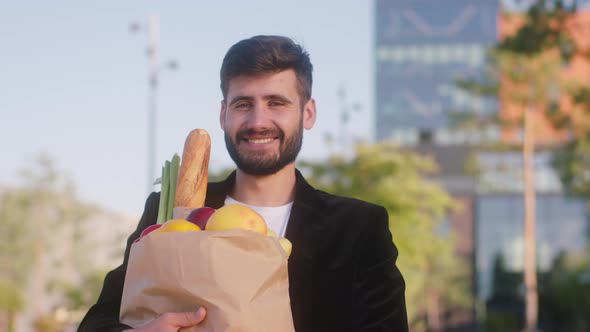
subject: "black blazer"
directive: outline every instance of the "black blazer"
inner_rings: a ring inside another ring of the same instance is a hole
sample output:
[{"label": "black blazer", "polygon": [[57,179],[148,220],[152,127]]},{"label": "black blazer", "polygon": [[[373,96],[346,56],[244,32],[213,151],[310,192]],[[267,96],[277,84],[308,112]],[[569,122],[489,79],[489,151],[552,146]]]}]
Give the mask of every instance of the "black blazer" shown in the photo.
[{"label": "black blazer", "polygon": [[[295,328],[297,332],[387,331],[408,332],[408,326],[405,302],[405,284],[402,276],[395,264],[398,254],[388,227],[388,216],[386,210],[382,207],[359,200],[331,195],[315,189],[307,183],[300,173],[296,171],[296,189],[294,202],[285,235],[292,243],[293,247],[289,262],[290,297]],[[152,193],[147,200],[144,212],[136,230],[128,240],[123,264],[106,275],[102,291],[95,305],[90,308],[80,325],[78,331],[85,332],[116,332],[131,328],[120,323],[118,319],[125,273],[131,244],[146,227],[156,222],[160,193]],[[209,184],[206,197],[206,206],[217,208],[223,206],[226,196],[235,183],[235,172],[222,182]]]}]

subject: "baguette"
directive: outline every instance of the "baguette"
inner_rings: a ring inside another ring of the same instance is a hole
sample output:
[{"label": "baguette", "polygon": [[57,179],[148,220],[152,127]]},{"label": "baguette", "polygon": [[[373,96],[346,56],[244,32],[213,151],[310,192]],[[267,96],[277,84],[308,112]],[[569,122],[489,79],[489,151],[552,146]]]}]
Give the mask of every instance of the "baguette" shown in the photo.
[{"label": "baguette", "polygon": [[196,209],[204,206],[208,179],[208,167],[210,156],[211,141],[208,132],[202,129],[194,129],[188,135],[185,142],[177,182],[174,204],[175,207],[184,207]]}]

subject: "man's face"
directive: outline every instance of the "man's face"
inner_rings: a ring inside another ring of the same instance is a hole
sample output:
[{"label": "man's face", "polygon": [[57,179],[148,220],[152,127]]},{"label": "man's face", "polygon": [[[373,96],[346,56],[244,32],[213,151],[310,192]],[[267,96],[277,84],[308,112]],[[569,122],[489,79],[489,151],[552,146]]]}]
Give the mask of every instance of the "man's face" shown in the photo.
[{"label": "man's face", "polygon": [[315,102],[311,99],[302,105],[298,92],[296,75],[292,69],[258,76],[240,76],[230,80],[226,99],[222,104],[220,118],[221,126],[224,131],[226,146],[230,155],[239,169],[248,174],[255,175],[269,175],[277,172],[287,165],[294,162],[301,148],[303,133],[303,128],[309,129],[314,125],[316,115]]}]

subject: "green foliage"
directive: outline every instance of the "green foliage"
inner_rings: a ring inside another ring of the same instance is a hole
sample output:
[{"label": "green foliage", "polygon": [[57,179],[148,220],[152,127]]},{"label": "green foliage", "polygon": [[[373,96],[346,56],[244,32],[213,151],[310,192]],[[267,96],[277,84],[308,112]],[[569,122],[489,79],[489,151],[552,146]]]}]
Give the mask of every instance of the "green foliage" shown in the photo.
[{"label": "green foliage", "polygon": [[518,317],[516,317],[514,313],[510,312],[492,312],[487,315],[484,323],[485,331],[488,332],[517,332],[521,331]]},{"label": "green foliage", "polygon": [[572,139],[568,142],[557,151],[553,160],[553,165],[559,174],[561,180],[565,188],[569,193],[587,198],[590,198],[590,96],[590,87],[586,86],[576,86],[571,89],[574,103],[573,115],[565,121],[564,126],[568,128]]},{"label": "green foliage", "polygon": [[16,312],[21,311],[24,307],[25,303],[23,294],[20,288],[16,285],[12,281],[0,280],[0,312]]},{"label": "green foliage", "polygon": [[[18,287],[24,287],[23,283],[26,279],[33,260],[32,231],[32,223],[26,222],[27,214],[33,204],[28,193],[18,190],[0,196],[0,226],[2,230],[0,233],[0,278],[4,279],[9,281]],[[14,258],[19,256],[19,260]]]},{"label": "green foliage", "polygon": [[[31,166],[22,170],[23,185],[17,188],[7,189],[0,193],[0,266],[0,311],[19,311],[35,302],[42,303],[47,297],[46,288],[53,273],[51,266],[54,260],[67,264],[77,272],[83,274],[90,263],[86,255],[88,251],[84,250],[85,239],[84,234],[85,221],[98,210],[93,207],[82,203],[76,198],[72,184],[62,172],[57,170],[51,159],[46,156],[40,156]],[[30,282],[41,286],[35,294],[24,295]],[[67,256],[54,257],[59,249],[69,247]],[[63,292],[55,295],[63,297]]]},{"label": "green foliage", "polygon": [[427,179],[436,172],[436,165],[432,160],[408,151],[403,151],[390,144],[359,146],[354,156],[350,159],[334,156],[323,162],[302,162],[297,166],[305,173],[310,182],[321,189],[334,194],[358,198],[384,206],[390,215],[390,228],[400,253],[398,265],[403,274],[407,284],[406,294],[409,319],[413,326],[424,325],[424,313],[429,305],[435,305],[424,300],[434,294],[440,297],[444,303],[450,306],[467,306],[470,300],[469,295],[466,264],[454,254],[455,240],[451,234],[445,234],[441,230],[441,224],[449,212],[458,208],[457,203],[437,184]]},{"label": "green foliage", "polygon": [[[586,105],[586,106],[590,105],[590,89],[589,87],[585,87],[581,86],[583,87],[577,87],[577,89],[573,89],[573,91],[574,101],[578,104]],[[585,111],[589,111],[587,107]]]},{"label": "green foliage", "polygon": [[558,47],[563,58],[568,58],[572,55],[574,45],[565,28],[565,21],[568,15],[576,11],[575,3],[569,6],[560,0],[555,1],[537,0],[530,8],[527,13],[524,24],[519,28],[515,34],[506,37],[497,47],[498,51],[519,54],[530,57],[534,57],[539,55],[549,49]]},{"label": "green foliage", "polygon": [[68,280],[60,279],[53,280],[48,284],[48,288],[53,291],[63,295],[66,307],[71,310],[85,310],[95,303],[102,289],[104,279],[109,269],[94,269],[96,270],[82,271],[80,278],[80,281],[74,282]]},{"label": "green foliage", "polygon": [[[522,107],[533,107],[539,111],[543,111],[558,124],[563,126],[564,118],[558,102],[562,95],[572,94],[579,89],[579,84],[561,78],[560,73],[563,63],[569,61],[576,52],[575,44],[566,27],[567,18],[576,10],[575,5],[568,6],[562,1],[553,1],[537,0],[523,17],[522,25],[517,29],[515,33],[505,37],[489,50],[486,72],[483,78],[463,77],[456,80],[456,86],[474,96],[500,98],[504,101]],[[522,127],[522,118],[511,119],[492,115],[489,120],[495,120],[498,125],[504,128]],[[481,122],[490,123],[479,118],[466,120],[463,122],[474,123]],[[502,13],[508,17],[512,14]]]},{"label": "green foliage", "polygon": [[553,164],[558,171],[562,182],[569,192],[587,197],[590,197],[590,132],[588,135],[571,141],[555,153]]},{"label": "green foliage", "polygon": [[554,264],[546,280],[544,290],[541,295],[542,305],[541,309],[544,309],[548,319],[561,330],[566,331],[579,332],[588,331],[590,328],[590,262],[588,258],[583,259],[561,255]]}]

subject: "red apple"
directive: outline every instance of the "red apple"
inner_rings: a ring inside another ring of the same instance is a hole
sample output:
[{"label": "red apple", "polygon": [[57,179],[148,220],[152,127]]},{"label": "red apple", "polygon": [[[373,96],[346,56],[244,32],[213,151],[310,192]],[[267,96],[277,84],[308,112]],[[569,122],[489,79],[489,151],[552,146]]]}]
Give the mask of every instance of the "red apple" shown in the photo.
[{"label": "red apple", "polygon": [[201,207],[203,208],[198,208],[193,210],[185,219],[197,225],[202,229],[204,230],[209,218],[216,210],[212,208],[208,207]]},{"label": "red apple", "polygon": [[143,237],[162,226],[162,224],[155,224],[149,226],[142,231],[138,239],[135,240],[134,243],[137,242]]}]

